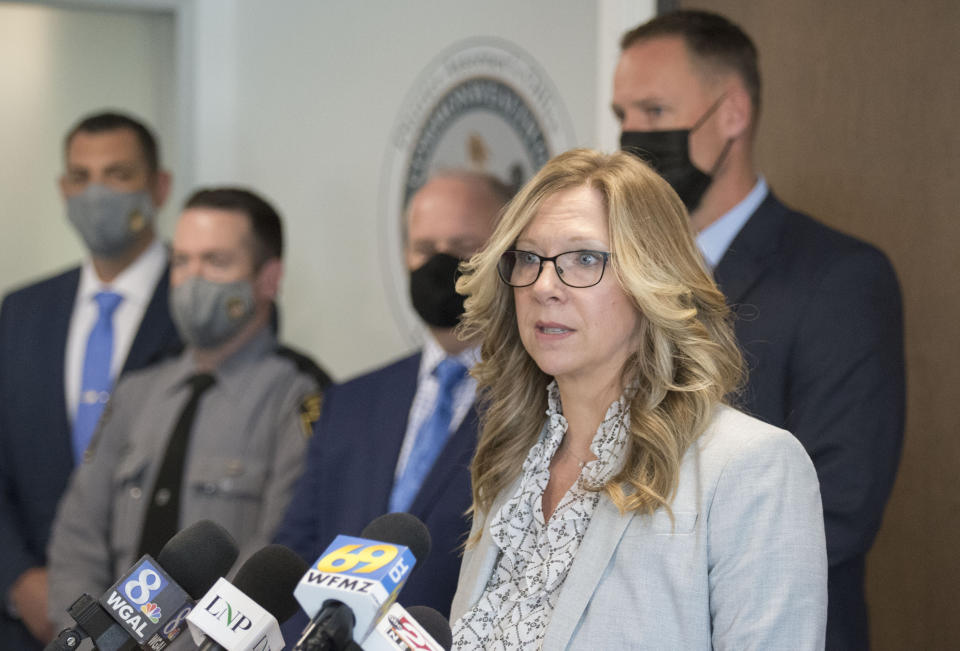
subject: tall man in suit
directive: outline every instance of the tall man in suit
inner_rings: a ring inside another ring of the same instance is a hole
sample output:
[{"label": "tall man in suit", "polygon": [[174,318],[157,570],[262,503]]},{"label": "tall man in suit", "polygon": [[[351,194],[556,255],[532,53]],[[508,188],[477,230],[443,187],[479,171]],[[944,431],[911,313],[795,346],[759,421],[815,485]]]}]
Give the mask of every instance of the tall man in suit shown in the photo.
[{"label": "tall man in suit", "polygon": [[864,559],[876,535],[895,474],[901,447],[905,401],[901,303],[896,275],[884,255],[875,248],[790,209],[776,199],[754,167],[752,151],[760,103],[760,82],[755,45],[741,29],[721,16],[701,11],[678,11],[659,16],[625,34],[614,78],[613,109],[621,124],[621,146],[650,161],[672,185],[688,208],[700,249],[737,316],[735,328],[750,373],[741,406],[764,420],[792,431],[803,444],[816,466],[821,485],[829,560],[828,649],[856,649],[869,647],[864,589]]},{"label": "tall man in suit", "polygon": [[[491,235],[498,214],[510,194],[497,180],[477,174],[449,173],[432,178],[413,196],[407,211],[405,254],[410,275],[411,301],[428,330],[422,351],[326,391],[321,415],[309,447],[307,464],[276,540],[313,561],[337,534],[358,535],[373,518],[391,511],[407,511],[419,517],[431,531],[432,551],[428,559],[420,559],[403,592],[404,603],[428,605],[448,615],[458,576],[461,545],[469,531],[469,520],[465,514],[471,503],[469,467],[476,443],[475,383],[466,373],[479,358],[478,342],[459,340],[453,332],[463,310],[463,299],[453,290],[457,264],[479,250]],[[291,631],[305,623],[302,617],[289,623]]]},{"label": "tall man in suit", "polygon": [[0,307],[0,602],[0,639],[11,648],[36,648],[52,634],[46,619],[46,547],[54,511],[73,467],[80,461],[116,377],[123,371],[139,368],[178,348],[180,343],[167,308],[167,253],[155,235],[154,216],[167,197],[171,176],[161,168],[155,137],[143,124],[124,114],[102,113],[84,118],[66,135],[66,169],[59,182],[68,215],[90,254],[82,265],[8,294]]}]

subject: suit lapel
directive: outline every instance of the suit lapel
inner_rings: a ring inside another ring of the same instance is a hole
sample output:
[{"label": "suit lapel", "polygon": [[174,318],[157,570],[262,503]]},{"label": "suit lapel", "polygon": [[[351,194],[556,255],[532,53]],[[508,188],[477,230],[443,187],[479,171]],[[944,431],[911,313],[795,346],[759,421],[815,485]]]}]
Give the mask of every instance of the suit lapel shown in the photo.
[{"label": "suit lapel", "polygon": [[417,378],[421,357],[419,353],[405,359],[395,372],[383,378],[384,386],[377,392],[385,398],[382,403],[371,417],[372,426],[363,430],[371,433],[370,444],[376,446],[375,454],[373,449],[369,450],[373,465],[361,480],[370,483],[372,478],[383,478],[374,482],[377,492],[377,502],[371,505],[371,517],[387,512],[398,458],[406,430],[411,406],[417,387]]},{"label": "suit lapel", "polygon": [[715,269],[714,276],[729,305],[733,305],[740,302],[755,283],[763,276],[765,271],[776,261],[776,253],[780,247],[786,207],[770,192],[734,239]]},{"label": "suit lapel", "polygon": [[634,516],[634,511],[622,516],[616,506],[606,497],[601,497],[586,533],[567,576],[545,633],[543,648],[552,649],[565,649],[587,606],[627,527]]},{"label": "suit lapel", "polygon": [[[464,556],[458,590],[451,611],[451,617],[459,618],[478,602],[492,573],[499,554],[499,548],[490,535],[489,521],[484,520],[480,539],[475,547],[468,550]],[[489,519],[499,512],[507,500],[516,493],[522,480],[522,473],[509,486],[502,490],[485,517]],[[471,594],[460,594],[461,586],[470,586]],[[479,526],[478,515],[474,514],[474,526]]]},{"label": "suit lapel", "polygon": [[65,275],[62,283],[58,283],[55,293],[54,301],[50,304],[55,306],[49,314],[50,336],[37,350],[38,377],[44,378],[46,385],[41,394],[51,396],[52,404],[56,406],[57,431],[66,433],[65,437],[61,436],[56,444],[64,446],[71,459],[72,454],[70,418],[67,409],[64,380],[66,347],[70,324],[79,284],[80,272],[79,268]]},{"label": "suit lapel", "polygon": [[427,476],[422,482],[421,487],[410,508],[411,513],[423,520],[427,518],[430,511],[441,499],[452,479],[460,473],[469,473],[469,465],[475,450],[478,428],[476,408],[472,406],[457,429],[447,442]]},{"label": "suit lapel", "polygon": [[176,354],[182,346],[173,345],[178,339],[174,325],[169,314],[168,299],[169,277],[169,267],[167,267],[158,282],[138,329],[123,367],[123,372],[143,367],[168,355]]}]

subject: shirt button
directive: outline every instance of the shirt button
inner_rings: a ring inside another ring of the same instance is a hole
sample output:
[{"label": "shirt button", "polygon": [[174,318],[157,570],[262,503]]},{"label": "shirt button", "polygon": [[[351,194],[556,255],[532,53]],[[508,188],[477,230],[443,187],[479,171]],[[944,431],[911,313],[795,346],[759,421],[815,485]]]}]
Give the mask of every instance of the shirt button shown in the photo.
[{"label": "shirt button", "polygon": [[142,490],[138,487],[135,486],[130,488],[129,493],[131,497],[136,500],[140,499],[142,495]]},{"label": "shirt button", "polygon": [[170,490],[165,488],[160,488],[156,493],[154,501],[157,506],[164,506],[170,501],[171,495]]}]

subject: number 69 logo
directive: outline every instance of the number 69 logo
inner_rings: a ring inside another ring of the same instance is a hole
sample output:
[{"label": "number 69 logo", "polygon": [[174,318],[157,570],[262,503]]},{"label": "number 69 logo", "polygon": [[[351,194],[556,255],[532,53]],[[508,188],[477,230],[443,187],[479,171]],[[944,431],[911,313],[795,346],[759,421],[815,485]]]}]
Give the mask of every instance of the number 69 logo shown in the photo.
[{"label": "number 69 logo", "polygon": [[[384,544],[367,545],[357,544],[346,544],[330,552],[320,559],[317,564],[317,570],[330,573],[349,572],[362,574],[375,572],[385,566],[398,556],[398,548],[392,545]],[[362,563],[361,567],[356,567]]]}]

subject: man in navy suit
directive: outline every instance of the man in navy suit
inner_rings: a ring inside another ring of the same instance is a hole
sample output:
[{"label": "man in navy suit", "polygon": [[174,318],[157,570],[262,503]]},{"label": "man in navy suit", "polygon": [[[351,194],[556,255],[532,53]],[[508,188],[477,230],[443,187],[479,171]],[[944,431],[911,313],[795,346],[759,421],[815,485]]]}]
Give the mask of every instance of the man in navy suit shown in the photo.
[{"label": "man in navy suit", "polygon": [[721,16],[699,10],[665,13],[625,34],[614,80],[613,109],[622,126],[621,146],[648,160],[668,180],[686,204],[704,256],[736,314],[735,328],[750,375],[740,402],[747,411],[794,433],[812,458],[821,484],[829,562],[827,649],[869,648],[864,590],[864,559],[875,537],[893,483],[901,449],[905,401],[901,301],[896,275],[886,257],[872,246],[834,230],[780,203],[754,168],[752,150],[760,102],[760,83],[755,46],[742,30]]},{"label": "man in navy suit", "polygon": [[80,459],[117,374],[143,366],[181,347],[167,305],[168,271],[166,251],[155,235],[154,216],[167,197],[171,175],[160,168],[156,138],[143,124],[127,115],[102,112],[83,119],[68,133],[65,144],[66,169],[59,182],[69,219],[79,233],[90,255],[80,266],[10,293],[0,306],[0,603],[0,639],[5,648],[40,648],[53,634],[46,617],[47,588],[45,551],[56,506],[74,466]]},{"label": "man in navy suit", "polygon": [[[461,546],[470,530],[466,512],[471,503],[469,466],[477,438],[477,415],[474,409],[475,382],[465,373],[479,357],[478,342],[458,340],[453,331],[463,310],[463,299],[453,291],[457,264],[479,250],[491,235],[497,215],[510,194],[497,180],[477,174],[450,173],[431,178],[413,197],[407,211],[405,254],[410,277],[412,303],[428,329],[422,351],[326,391],[319,421],[309,447],[307,464],[276,539],[311,561],[316,559],[337,534],[358,535],[373,518],[391,511],[408,511],[424,521],[432,536],[432,551],[427,559],[420,559],[401,596],[406,605],[428,605],[448,615],[459,572]],[[449,395],[441,440],[432,451],[423,447],[445,393]],[[443,376],[445,368],[460,368],[445,392]],[[292,633],[306,624],[302,615],[287,626]]]}]

